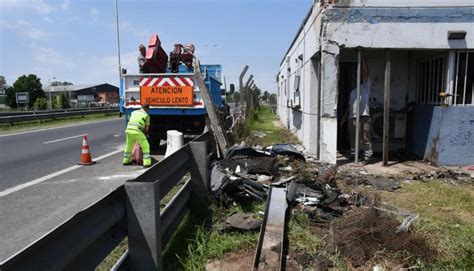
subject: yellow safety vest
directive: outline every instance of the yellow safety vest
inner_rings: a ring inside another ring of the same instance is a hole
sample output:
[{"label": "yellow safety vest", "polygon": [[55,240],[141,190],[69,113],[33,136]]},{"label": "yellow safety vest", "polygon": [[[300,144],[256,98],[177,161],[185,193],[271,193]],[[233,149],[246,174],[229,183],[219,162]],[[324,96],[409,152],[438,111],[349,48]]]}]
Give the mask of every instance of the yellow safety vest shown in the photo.
[{"label": "yellow safety vest", "polygon": [[129,130],[137,130],[143,132],[144,132],[145,127],[150,124],[150,118],[148,114],[142,109],[132,112],[126,129]]}]

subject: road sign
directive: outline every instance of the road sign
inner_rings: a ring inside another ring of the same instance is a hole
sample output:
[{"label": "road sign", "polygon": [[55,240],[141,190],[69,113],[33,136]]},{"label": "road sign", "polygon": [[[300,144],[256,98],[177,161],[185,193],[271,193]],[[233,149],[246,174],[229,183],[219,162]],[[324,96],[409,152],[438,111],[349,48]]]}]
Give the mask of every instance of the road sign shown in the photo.
[{"label": "road sign", "polygon": [[143,104],[162,106],[193,106],[193,89],[194,81],[189,77],[159,77],[157,78],[143,78],[140,83],[140,100]]},{"label": "road sign", "polygon": [[28,104],[29,102],[29,93],[27,92],[20,92],[16,93],[16,103],[19,104]]}]

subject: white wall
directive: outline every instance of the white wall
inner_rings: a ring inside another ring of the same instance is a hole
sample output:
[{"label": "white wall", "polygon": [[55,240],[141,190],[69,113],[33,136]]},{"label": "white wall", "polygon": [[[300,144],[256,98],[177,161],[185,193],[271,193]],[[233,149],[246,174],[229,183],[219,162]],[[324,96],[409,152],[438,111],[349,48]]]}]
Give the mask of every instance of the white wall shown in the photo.
[{"label": "white wall", "polygon": [[[317,139],[316,131],[314,128],[317,122],[318,107],[313,104],[317,105],[318,83],[314,78],[317,71],[313,68],[313,63],[311,59],[319,50],[320,17],[317,16],[320,9],[314,8],[308,18],[307,22],[298,35],[283,61],[279,71],[279,98],[278,113],[283,124],[289,128],[299,139],[307,149],[313,152],[317,151],[316,145]],[[287,98],[290,102],[294,99],[295,83],[295,77],[298,71],[301,77],[300,86],[300,104],[301,108],[297,110],[287,107]],[[285,96],[285,88],[284,81],[286,80],[287,92]],[[302,54],[303,60],[298,59]],[[285,61],[288,56],[290,61]],[[290,72],[288,74],[288,68],[290,68]]]},{"label": "white wall", "polygon": [[[474,48],[474,0],[450,1],[438,0],[414,1],[402,0],[334,0],[334,5],[322,10],[317,2],[312,10],[311,14],[284,58],[289,57],[289,62],[283,61],[279,71],[279,98],[278,113],[283,123],[289,127],[299,138],[307,150],[319,155],[320,160],[335,163],[337,151],[337,110],[339,67],[339,55],[344,49],[360,47],[378,49],[390,48],[405,50],[401,52],[394,51],[392,57],[391,107],[398,109],[404,107],[406,103],[415,100],[415,91],[411,69],[413,69],[412,54],[407,51],[411,49],[422,50],[433,49],[440,50]],[[368,54],[370,74],[372,81],[372,95],[376,100],[376,104],[383,105],[383,92],[385,59],[382,49]],[[295,110],[287,107],[287,99],[293,99],[294,83],[297,69],[301,64],[301,110]],[[463,30],[467,32],[465,40],[457,41],[448,41],[447,34],[453,30]],[[285,96],[283,83],[286,79],[287,92]],[[302,63],[294,60],[303,55]],[[321,68],[313,68],[319,64]]]}]

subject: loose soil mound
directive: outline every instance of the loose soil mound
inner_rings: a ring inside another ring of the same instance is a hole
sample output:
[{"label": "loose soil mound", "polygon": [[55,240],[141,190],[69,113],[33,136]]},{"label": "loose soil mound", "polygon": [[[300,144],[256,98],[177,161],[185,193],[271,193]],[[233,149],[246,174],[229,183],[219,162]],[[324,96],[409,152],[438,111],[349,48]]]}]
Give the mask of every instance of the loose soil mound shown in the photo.
[{"label": "loose soil mound", "polygon": [[[331,227],[331,241],[333,248],[337,248],[344,257],[351,260],[351,264],[355,267],[363,265],[367,261],[373,259],[382,253],[386,253],[400,256],[409,255],[412,257],[398,260],[411,261],[418,257],[425,262],[430,262],[436,257],[436,251],[429,247],[424,238],[411,231],[406,232],[396,233],[396,229],[400,222],[392,216],[377,211],[371,208],[367,209],[357,209],[334,222]],[[402,262],[407,264],[409,262]]]}]

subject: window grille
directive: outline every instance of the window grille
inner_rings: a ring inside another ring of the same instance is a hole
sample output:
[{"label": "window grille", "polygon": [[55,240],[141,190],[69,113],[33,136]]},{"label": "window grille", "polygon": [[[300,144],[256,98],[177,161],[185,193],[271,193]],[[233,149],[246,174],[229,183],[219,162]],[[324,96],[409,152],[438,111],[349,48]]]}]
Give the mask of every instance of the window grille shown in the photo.
[{"label": "window grille", "polygon": [[454,105],[473,105],[474,96],[473,98],[474,92],[473,93],[474,83],[473,81],[474,77],[474,52],[462,51],[458,51],[455,55],[455,62],[454,85],[452,103]]},{"label": "window grille", "polygon": [[443,54],[420,60],[416,62],[416,90],[417,88],[416,96],[416,100],[417,104],[424,105],[442,105],[442,100],[439,93],[444,92],[446,61],[446,55]]}]

